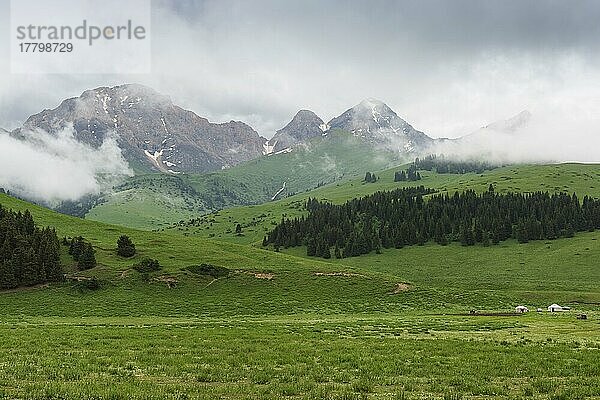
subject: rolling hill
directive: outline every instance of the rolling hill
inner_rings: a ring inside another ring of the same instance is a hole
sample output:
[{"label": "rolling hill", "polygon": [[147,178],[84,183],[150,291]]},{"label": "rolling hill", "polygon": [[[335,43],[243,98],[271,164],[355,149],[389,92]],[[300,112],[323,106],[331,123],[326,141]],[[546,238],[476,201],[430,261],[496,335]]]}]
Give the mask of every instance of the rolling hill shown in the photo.
[{"label": "rolling hill", "polygon": [[[208,212],[234,206],[267,203],[273,200],[304,192],[329,183],[346,180],[364,174],[366,170],[380,170],[408,160],[397,153],[380,148],[346,132],[333,130],[327,137],[318,137],[288,152],[268,155],[228,169],[208,174],[184,174],[170,177],[158,174],[133,177],[124,184],[115,188],[115,192],[105,196],[101,203],[90,210],[85,218],[146,229],[161,228],[193,216],[198,216]],[[170,182],[167,190],[164,182]],[[124,199],[129,199],[125,207]]]},{"label": "rolling hill", "polygon": [[[168,229],[180,231],[187,235],[194,235],[247,244],[260,242],[267,231],[280,221],[283,216],[291,217],[303,214],[303,202],[310,197],[339,204],[353,198],[365,196],[381,190],[390,190],[403,187],[421,185],[450,193],[470,189],[480,192],[486,191],[491,183],[499,193],[540,191],[557,192],[575,192],[579,195],[588,195],[600,198],[600,168],[594,164],[555,164],[553,165],[521,165],[498,168],[479,174],[472,173],[464,174],[440,174],[421,170],[422,180],[414,182],[394,182],[394,172],[407,167],[402,166],[375,172],[379,179],[374,183],[365,183],[362,177],[334,183],[270,203],[241,207],[235,207],[202,216],[196,217],[190,222],[179,223]],[[235,226],[238,222],[243,227],[243,235],[239,236],[235,234]]]}]

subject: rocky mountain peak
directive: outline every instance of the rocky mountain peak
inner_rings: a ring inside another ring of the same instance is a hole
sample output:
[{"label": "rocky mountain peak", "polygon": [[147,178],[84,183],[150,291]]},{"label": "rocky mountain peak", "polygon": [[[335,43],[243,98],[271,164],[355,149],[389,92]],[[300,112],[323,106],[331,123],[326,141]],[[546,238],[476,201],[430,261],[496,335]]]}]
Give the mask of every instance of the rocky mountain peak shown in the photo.
[{"label": "rocky mountain peak", "polygon": [[286,126],[276,132],[272,139],[265,145],[265,154],[276,153],[286,151],[299,143],[307,141],[314,137],[322,136],[327,128],[322,119],[316,115],[313,111],[307,110],[299,110],[296,114]]},{"label": "rocky mountain peak", "polygon": [[433,140],[423,133],[414,129],[411,125],[397,115],[390,107],[380,100],[370,98],[362,101],[358,104],[340,115],[329,122],[330,129],[338,129],[350,132],[356,136],[362,137],[369,141],[387,146],[393,146],[394,149],[402,152],[411,152],[423,149],[433,143]]},{"label": "rocky mountain peak", "polygon": [[488,129],[501,132],[508,133],[513,133],[520,129],[524,127],[531,121],[532,115],[528,110],[525,110],[512,117],[505,120],[498,121],[488,125],[483,129]]},{"label": "rocky mountain peak", "polygon": [[156,170],[168,173],[195,172],[205,172],[225,168],[261,156],[266,139],[262,138],[249,126],[241,122],[212,123],[190,111],[181,108],[173,104],[169,97],[165,96],[146,86],[135,84],[127,84],[113,87],[101,87],[83,92],[79,97],[64,100],[56,109],[43,111],[30,117],[24,124],[23,129],[42,129],[52,134],[66,128],[73,127],[75,138],[79,141],[95,147],[101,146],[107,134],[114,133],[125,158],[129,163],[143,170]]},{"label": "rocky mountain peak", "polygon": [[359,104],[354,107],[355,111],[361,110],[361,111],[365,112],[377,113],[385,115],[396,115],[396,113],[386,104],[382,101],[377,99],[372,98],[363,99]]}]

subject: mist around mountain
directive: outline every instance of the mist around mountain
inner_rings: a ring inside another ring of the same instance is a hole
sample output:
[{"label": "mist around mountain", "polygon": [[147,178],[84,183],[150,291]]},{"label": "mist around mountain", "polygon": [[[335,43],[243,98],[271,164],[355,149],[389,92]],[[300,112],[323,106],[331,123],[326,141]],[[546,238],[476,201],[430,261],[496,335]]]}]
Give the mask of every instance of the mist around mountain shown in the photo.
[{"label": "mist around mountain", "polygon": [[[0,129],[0,144],[5,156],[0,159],[0,186],[28,199],[58,207],[63,203],[105,194],[134,174],[161,173],[175,176],[212,173],[232,169],[231,178],[218,178],[216,184],[200,185],[202,190],[218,190],[207,198],[187,200],[217,207],[224,205],[249,204],[266,199],[308,189],[365,170],[369,165],[355,165],[360,160],[374,159],[381,166],[408,161],[427,154],[442,154],[454,159],[478,159],[505,164],[517,162],[598,161],[597,146],[589,145],[589,127],[579,126],[571,121],[552,121],[524,111],[510,118],[488,124],[457,139],[435,139],[415,128],[381,100],[366,99],[326,122],[313,111],[301,110],[268,140],[241,121],[214,123],[174,104],[168,97],[142,85],[127,84],[113,87],[102,87],[83,92],[80,96],[64,100],[56,108],[42,111],[28,118],[22,127],[10,132]],[[237,189],[244,187],[239,179],[249,179],[253,186],[251,197],[241,194]],[[344,133],[357,140],[344,143],[344,151],[334,151]],[[275,156],[281,157],[275,164],[287,173],[275,172],[272,164],[260,161]],[[565,136],[547,135],[548,129],[564,131]],[[250,165],[251,176],[238,172]],[[75,206],[83,210],[94,202],[86,200],[84,206]],[[266,183],[256,183],[259,177]],[[293,184],[298,178],[302,185]]]},{"label": "mist around mountain", "polygon": [[76,201],[87,195],[95,195],[111,189],[114,184],[127,177],[133,175],[133,171],[123,157],[114,132],[108,130],[102,143],[95,147],[77,140],[73,135],[73,129],[68,127],[58,130],[52,135],[42,130],[21,130],[18,137],[6,133],[0,135],[0,148],[2,152],[0,159],[0,186],[19,196],[54,208],[65,201]]},{"label": "mist around mountain", "polygon": [[134,169],[142,171],[155,171],[175,174],[183,172],[207,172],[235,165],[262,155],[265,140],[249,126],[239,121],[232,121],[218,124],[212,123],[190,111],[173,104],[169,98],[145,86],[133,84],[110,87],[102,87],[85,91],[78,97],[65,100],[55,109],[43,111],[28,118],[22,128],[15,130],[14,135],[19,136],[22,131],[34,131],[40,129],[52,135],[68,127],[72,127],[74,138],[79,142],[98,148],[110,132],[114,132],[124,157]]},{"label": "mist around mountain", "polygon": [[456,139],[437,139],[431,153],[443,154],[451,158],[462,160],[483,160],[500,164],[531,163],[531,164],[569,162],[600,163],[600,138],[595,133],[597,124],[593,121],[586,121],[574,119],[566,119],[552,115],[538,115],[525,109],[512,117],[488,124],[475,131]]}]

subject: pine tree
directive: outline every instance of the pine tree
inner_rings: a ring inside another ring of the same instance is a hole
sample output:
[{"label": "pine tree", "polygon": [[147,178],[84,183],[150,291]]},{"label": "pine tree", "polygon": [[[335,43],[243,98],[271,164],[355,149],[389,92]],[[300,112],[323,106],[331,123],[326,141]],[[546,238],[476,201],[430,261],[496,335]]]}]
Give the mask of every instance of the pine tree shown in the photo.
[{"label": "pine tree", "polygon": [[85,244],[84,240],[82,236],[79,236],[72,239],[71,242],[69,250],[69,254],[72,255],[72,256],[75,261],[79,261],[80,256],[84,250]]},{"label": "pine tree", "polygon": [[484,247],[486,247],[490,246],[490,237],[489,232],[485,231],[483,233],[481,242]]},{"label": "pine tree", "polygon": [[563,233],[564,238],[565,237],[570,238],[574,236],[575,231],[572,224],[571,223],[567,223]]},{"label": "pine tree", "polygon": [[316,256],[317,252],[316,244],[314,239],[309,239],[307,243],[307,256]]},{"label": "pine tree", "polygon": [[95,253],[93,248],[91,244],[85,243],[83,247],[83,250],[79,258],[78,263],[78,269],[83,270],[91,269],[96,267],[96,262]]},{"label": "pine tree", "polygon": [[0,261],[0,288],[5,289],[11,289],[17,287],[19,283],[17,278],[15,272],[16,267],[14,263],[9,260],[4,262]]},{"label": "pine tree", "polygon": [[7,236],[3,243],[0,247],[0,262],[10,260],[13,254],[13,245],[12,247],[10,236],[7,235]]},{"label": "pine tree", "polygon": [[474,236],[474,241],[477,243],[481,243],[483,240],[483,232],[480,226],[478,225],[476,225],[473,232]]},{"label": "pine tree", "polygon": [[26,286],[31,286],[38,283],[43,279],[40,279],[39,267],[35,259],[35,254],[32,248],[22,247],[15,256],[15,260],[19,263],[21,272],[20,280],[20,284]]},{"label": "pine tree", "polygon": [[465,224],[462,229],[461,232],[461,244],[464,246],[470,246],[475,244],[474,236],[473,235],[473,231],[471,227],[469,224]]},{"label": "pine tree", "polygon": [[522,222],[521,222],[517,225],[515,235],[516,233],[516,239],[517,239],[519,243],[527,243],[529,240],[527,233],[527,231],[524,223]]},{"label": "pine tree", "polygon": [[117,244],[117,254],[122,257],[127,257],[125,258],[133,257],[136,253],[136,249],[134,244],[130,238],[125,235],[119,237]]},{"label": "pine tree", "polygon": [[337,243],[334,249],[334,254],[336,259],[341,259],[342,257],[342,253],[341,255],[340,249],[337,245]]},{"label": "pine tree", "polygon": [[497,245],[495,244],[499,244],[500,240],[500,229],[498,225],[494,225],[493,231],[492,234],[492,244]]}]

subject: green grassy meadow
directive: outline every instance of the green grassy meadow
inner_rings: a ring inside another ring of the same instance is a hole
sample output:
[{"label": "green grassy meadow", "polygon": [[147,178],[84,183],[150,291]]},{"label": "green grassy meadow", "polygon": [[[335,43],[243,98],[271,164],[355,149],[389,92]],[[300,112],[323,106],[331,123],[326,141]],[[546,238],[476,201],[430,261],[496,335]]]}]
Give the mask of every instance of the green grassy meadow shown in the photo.
[{"label": "green grassy meadow", "polygon": [[[284,215],[299,215],[308,196],[342,202],[350,198],[401,186],[391,181],[395,168],[381,172],[377,184],[363,184],[359,178],[341,181],[279,201],[228,209],[203,217],[199,226],[186,225],[164,230],[146,231],[65,216],[0,194],[0,205],[17,210],[30,209],[38,225],[56,226],[59,236],[82,235],[95,246],[99,267],[78,273],[66,253],[63,258],[68,273],[99,278],[99,290],[90,290],[73,281],[0,292],[0,398],[13,399],[493,399],[600,399],[600,232],[578,233],[574,238],[518,244],[510,240],[493,247],[428,244],[340,260],[307,259],[303,248],[285,249],[280,254],[257,245],[265,231]],[[492,182],[498,191],[565,191],[600,196],[600,165],[507,166],[478,175],[439,175],[427,172],[417,184],[449,191],[471,188],[482,191]],[[120,234],[130,235],[139,251],[133,259],[118,258],[114,249]],[[218,278],[192,273],[187,267],[207,262],[229,268],[229,275]],[[553,302],[570,306],[571,312],[511,314],[517,304],[544,309]],[[131,266],[145,256],[159,259],[163,268],[157,272],[142,275]],[[236,223],[243,225],[243,236],[233,234]],[[579,313],[587,313],[587,321],[575,318]]]}]

